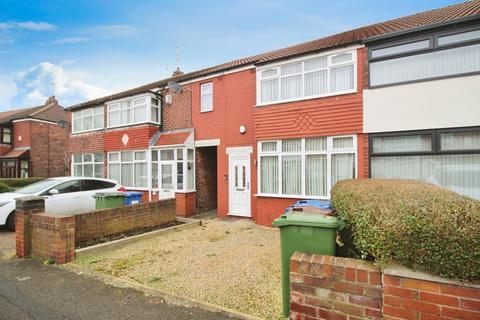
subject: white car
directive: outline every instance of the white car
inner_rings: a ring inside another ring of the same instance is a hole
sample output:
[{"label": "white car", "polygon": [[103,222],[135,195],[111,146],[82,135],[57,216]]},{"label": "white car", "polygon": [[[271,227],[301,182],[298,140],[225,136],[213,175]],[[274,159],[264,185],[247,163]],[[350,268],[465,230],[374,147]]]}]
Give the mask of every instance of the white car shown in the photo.
[{"label": "white car", "polygon": [[114,180],[83,177],[58,177],[54,178],[49,178],[32,184],[11,193],[6,193],[0,194],[0,225],[6,225],[9,229],[14,230],[15,226],[15,218],[16,198],[28,196],[41,196],[45,198],[45,212],[51,214],[76,214],[95,210],[95,200],[92,196],[98,192],[125,191],[125,188],[120,185]]}]

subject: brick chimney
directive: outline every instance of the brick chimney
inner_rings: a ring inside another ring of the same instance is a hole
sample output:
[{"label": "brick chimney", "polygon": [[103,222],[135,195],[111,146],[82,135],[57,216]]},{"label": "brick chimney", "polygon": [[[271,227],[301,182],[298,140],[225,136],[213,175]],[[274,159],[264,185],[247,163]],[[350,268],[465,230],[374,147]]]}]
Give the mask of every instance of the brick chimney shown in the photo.
[{"label": "brick chimney", "polygon": [[177,67],[177,69],[172,73],[172,77],[180,76],[184,74],[184,72],[179,69],[181,68]]},{"label": "brick chimney", "polygon": [[53,96],[51,96],[46,100],[45,105],[45,106],[53,104],[56,105],[58,105],[58,102],[56,98],[54,97],[56,96],[51,95]]}]

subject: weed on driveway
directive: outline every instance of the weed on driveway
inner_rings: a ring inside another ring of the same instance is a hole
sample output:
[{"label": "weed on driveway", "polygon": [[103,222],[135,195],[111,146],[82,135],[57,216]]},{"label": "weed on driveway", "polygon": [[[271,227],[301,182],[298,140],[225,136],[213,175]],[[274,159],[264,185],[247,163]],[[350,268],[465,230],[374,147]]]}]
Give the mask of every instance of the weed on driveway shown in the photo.
[{"label": "weed on driveway", "polygon": [[277,319],[281,317],[281,290],[279,234],[278,230],[259,226],[249,220],[232,220],[206,219],[201,227],[156,237],[130,244],[122,248],[95,255],[84,256],[74,262],[75,264],[118,277],[135,281],[171,294],[214,304],[269,319]]}]

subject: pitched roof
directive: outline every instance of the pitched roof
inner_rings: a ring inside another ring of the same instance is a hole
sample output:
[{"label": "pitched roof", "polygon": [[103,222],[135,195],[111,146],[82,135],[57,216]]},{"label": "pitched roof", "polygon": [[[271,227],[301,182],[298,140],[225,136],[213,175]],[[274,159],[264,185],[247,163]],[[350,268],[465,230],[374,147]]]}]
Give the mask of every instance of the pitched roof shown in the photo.
[{"label": "pitched roof", "polygon": [[[0,112],[0,123],[7,123],[11,121],[26,118],[32,118],[50,121],[57,121],[59,117],[52,117],[52,115],[48,115],[46,111],[54,106],[58,106],[58,102],[53,96],[48,98],[44,105],[26,108],[17,109]],[[61,118],[65,118],[64,114]]]},{"label": "pitched roof", "polygon": [[127,96],[148,91],[158,87],[167,85],[169,81],[181,81],[195,78],[252,64],[264,63],[295,56],[309,53],[313,53],[332,48],[361,42],[367,39],[388,34],[394,34],[407,31],[414,31],[427,26],[437,25],[449,22],[454,22],[468,18],[480,18],[480,0],[471,0],[465,2],[415,14],[383,22],[361,27],[315,40],[235,60],[175,77],[164,79],[108,96],[96,99],[69,107],[68,109],[72,109],[84,107],[102,103]]}]

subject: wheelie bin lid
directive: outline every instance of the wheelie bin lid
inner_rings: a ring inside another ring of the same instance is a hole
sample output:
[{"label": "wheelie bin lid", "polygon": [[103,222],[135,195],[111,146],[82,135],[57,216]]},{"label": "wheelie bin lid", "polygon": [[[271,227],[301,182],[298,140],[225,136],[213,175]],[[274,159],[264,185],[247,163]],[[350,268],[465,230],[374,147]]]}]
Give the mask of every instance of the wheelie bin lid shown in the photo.
[{"label": "wheelie bin lid", "polygon": [[122,192],[127,196],[142,196],[143,194],[143,192],[131,191],[125,191],[127,192]]},{"label": "wheelie bin lid", "polygon": [[288,213],[280,216],[280,217],[273,221],[272,225],[277,227],[294,226],[306,226],[328,228],[337,228],[341,227],[341,222],[339,218],[331,216],[327,216],[319,214],[290,213]]},{"label": "wheelie bin lid", "polygon": [[94,198],[103,198],[120,197],[124,197],[127,195],[123,192],[98,192],[93,195]]}]

